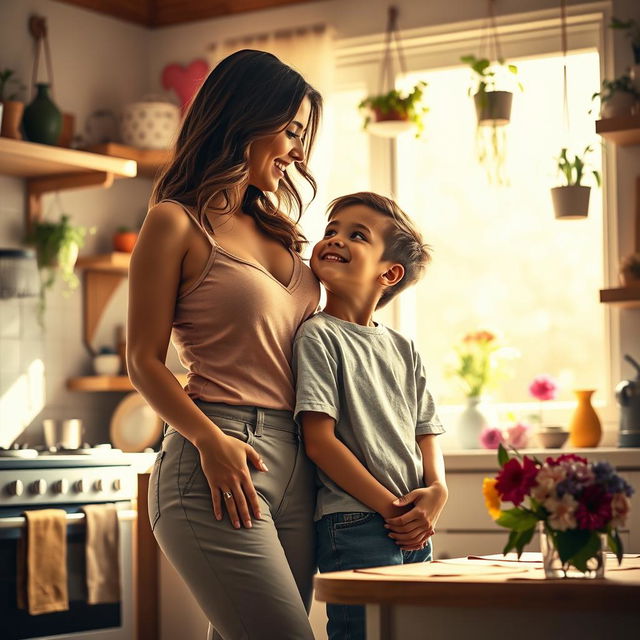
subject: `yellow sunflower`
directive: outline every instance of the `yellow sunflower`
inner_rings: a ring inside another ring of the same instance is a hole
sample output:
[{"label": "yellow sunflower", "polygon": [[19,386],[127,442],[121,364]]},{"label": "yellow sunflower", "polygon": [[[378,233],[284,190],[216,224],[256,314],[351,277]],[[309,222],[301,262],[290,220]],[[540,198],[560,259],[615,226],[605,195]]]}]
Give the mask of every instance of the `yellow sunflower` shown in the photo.
[{"label": "yellow sunflower", "polygon": [[500,497],[495,487],[497,480],[494,478],[484,478],[483,481],[482,490],[487,509],[492,519],[496,520],[501,514],[500,505],[501,507],[501,502]]}]

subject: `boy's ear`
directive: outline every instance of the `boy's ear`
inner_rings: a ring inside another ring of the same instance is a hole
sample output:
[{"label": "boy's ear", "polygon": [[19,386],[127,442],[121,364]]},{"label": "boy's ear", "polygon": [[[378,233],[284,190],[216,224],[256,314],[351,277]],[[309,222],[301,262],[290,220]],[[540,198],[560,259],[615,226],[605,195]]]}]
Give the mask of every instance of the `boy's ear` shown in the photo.
[{"label": "boy's ear", "polygon": [[393,264],[383,273],[379,277],[383,285],[388,287],[393,286],[400,282],[404,276],[405,272],[404,267],[398,263]]}]

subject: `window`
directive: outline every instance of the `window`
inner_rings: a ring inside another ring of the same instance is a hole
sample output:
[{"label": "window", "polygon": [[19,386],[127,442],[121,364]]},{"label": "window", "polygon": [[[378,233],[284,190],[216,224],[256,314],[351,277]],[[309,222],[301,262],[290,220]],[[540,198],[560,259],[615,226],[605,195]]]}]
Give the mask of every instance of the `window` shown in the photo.
[{"label": "window", "polygon": [[[352,63],[346,55],[338,68],[336,92],[330,97],[333,113],[332,167],[326,190],[328,198],[367,188],[388,194],[394,179],[398,203],[417,221],[434,250],[434,260],[422,283],[403,294],[393,309],[384,310],[381,319],[413,336],[428,366],[432,389],[440,406],[461,404],[464,396],[455,381],[445,375],[447,359],[455,343],[467,332],[485,328],[497,332],[522,355],[514,364],[514,376],[493,393],[493,400],[534,413],[535,402],[528,394],[528,384],[536,374],[549,373],[560,381],[560,394],[554,408],[565,415],[573,405],[572,388],[597,388],[596,405],[609,399],[608,331],[604,306],[597,301],[604,278],[604,224],[601,192],[592,181],[584,181],[592,186],[589,218],[582,220],[556,221],[553,215],[550,187],[560,184],[554,160],[564,143],[562,112],[562,57],[555,53],[560,39],[554,34],[532,34],[504,46],[509,60],[517,63],[525,92],[515,94],[511,123],[508,128],[507,169],[511,185],[499,188],[488,183],[485,170],[477,162],[474,102],[466,96],[471,71],[454,62],[477,46],[477,40],[461,43],[459,38],[446,54],[440,50],[409,56],[410,74],[400,81],[410,87],[419,79],[427,80],[426,101],[429,107],[424,141],[405,136],[393,144],[363,134],[356,104],[376,88],[379,57],[354,56]],[[598,29],[585,27],[576,38],[581,48],[567,56],[571,118],[571,148],[581,151],[588,143],[595,147],[590,161],[595,169],[601,170],[601,144],[594,132],[591,95],[599,89],[600,62],[596,47]],[[547,403],[544,415],[553,414],[553,403]]]}]

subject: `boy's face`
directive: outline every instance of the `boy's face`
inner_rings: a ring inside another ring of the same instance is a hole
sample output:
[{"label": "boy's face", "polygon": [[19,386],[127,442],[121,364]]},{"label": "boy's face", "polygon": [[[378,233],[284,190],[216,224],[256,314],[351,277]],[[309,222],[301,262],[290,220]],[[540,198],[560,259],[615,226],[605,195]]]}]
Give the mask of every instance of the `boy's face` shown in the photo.
[{"label": "boy's face", "polygon": [[352,205],[341,210],[328,222],[323,239],[314,246],[310,263],[312,270],[329,292],[361,297],[369,295],[375,287],[380,285],[380,277],[394,262],[382,259],[385,249],[385,239],[392,229],[393,225],[392,221],[382,214],[364,205]]}]

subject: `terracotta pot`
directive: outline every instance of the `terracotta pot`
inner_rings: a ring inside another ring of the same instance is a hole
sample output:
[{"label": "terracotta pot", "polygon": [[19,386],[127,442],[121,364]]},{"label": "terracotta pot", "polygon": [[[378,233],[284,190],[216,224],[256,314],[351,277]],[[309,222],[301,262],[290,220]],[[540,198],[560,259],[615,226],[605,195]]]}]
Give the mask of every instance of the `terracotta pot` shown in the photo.
[{"label": "terracotta pot", "polygon": [[570,219],[587,217],[589,208],[590,187],[578,185],[551,188],[552,198],[556,219]]},{"label": "terracotta pot", "polygon": [[578,403],[571,417],[569,424],[569,441],[571,446],[579,448],[593,447],[597,447],[602,436],[602,429],[600,420],[591,403],[591,397],[595,390],[574,390]]},{"label": "terracotta pot", "polygon": [[2,123],[0,132],[0,136],[19,140],[23,138],[20,128],[25,105],[23,102],[15,101],[6,101],[2,103]]},{"label": "terracotta pot", "polygon": [[506,91],[477,92],[474,97],[475,107],[479,125],[503,126],[509,123],[511,111],[513,94]]},{"label": "terracotta pot", "polygon": [[74,135],[75,123],[75,118],[74,114],[64,113],[62,115],[62,128],[60,136],[58,140],[58,146],[69,148],[70,146]]},{"label": "terracotta pot", "polygon": [[408,121],[408,115],[395,110],[391,110],[387,112],[384,112],[377,108],[373,110],[375,117],[376,122],[393,121]]},{"label": "terracotta pot", "polygon": [[118,232],[113,235],[113,250],[127,253],[131,253],[133,250],[137,239],[138,233],[133,231],[129,231],[125,232]]}]

